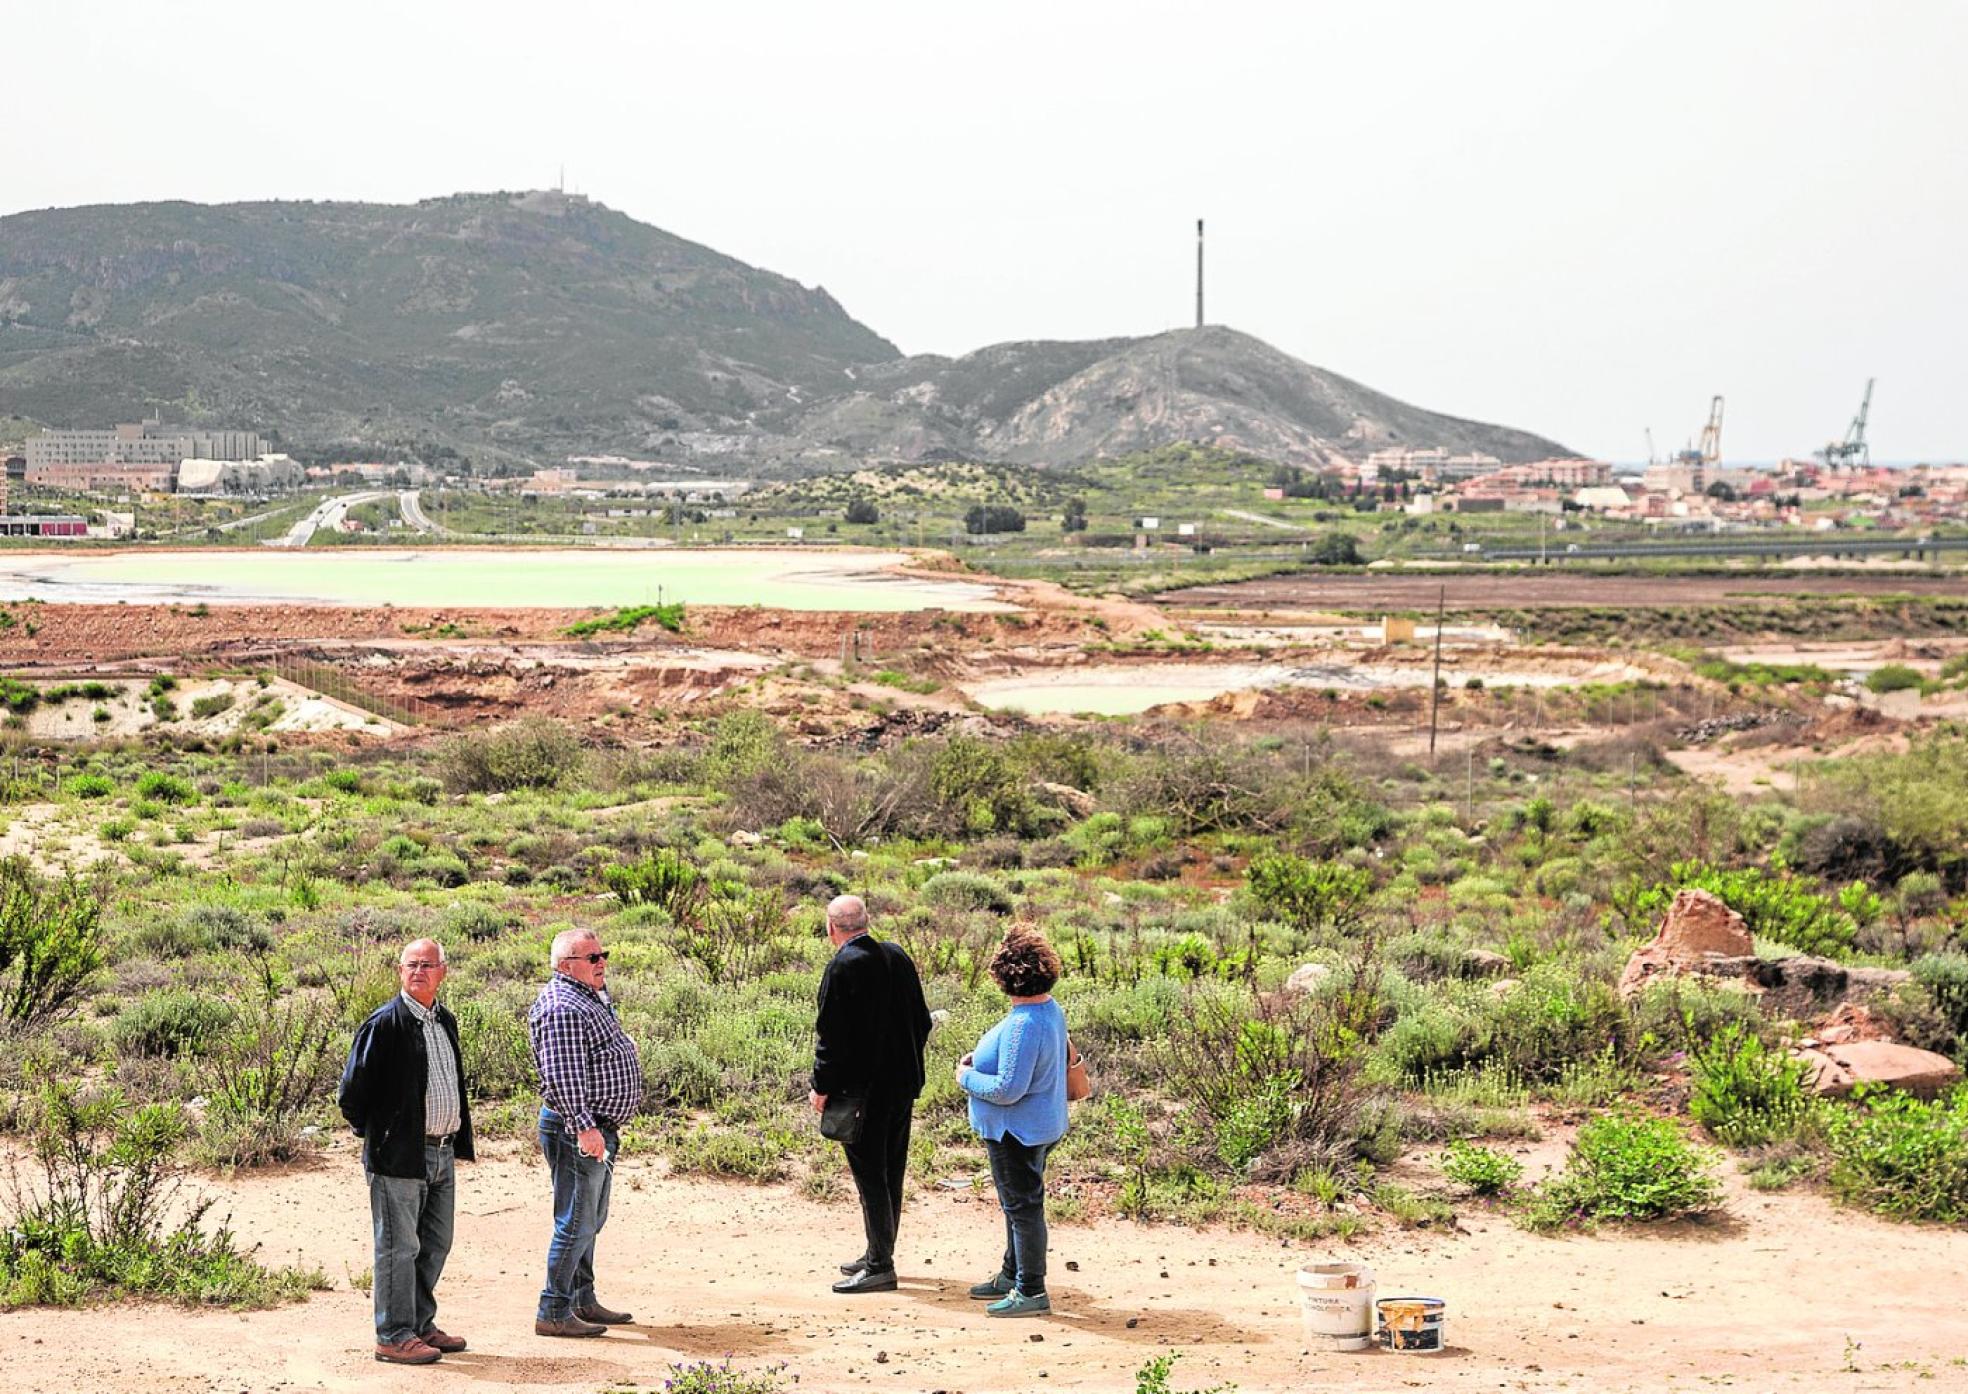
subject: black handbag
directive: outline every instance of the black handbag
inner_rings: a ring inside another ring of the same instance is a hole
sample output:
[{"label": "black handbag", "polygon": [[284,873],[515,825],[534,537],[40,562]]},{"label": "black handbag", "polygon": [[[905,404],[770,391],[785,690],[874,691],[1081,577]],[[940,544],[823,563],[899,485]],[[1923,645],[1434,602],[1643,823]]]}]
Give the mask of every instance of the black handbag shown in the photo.
[{"label": "black handbag", "polygon": [[849,1145],[857,1144],[861,1139],[865,1127],[868,1097],[836,1094],[828,1097],[820,1116],[820,1134],[827,1139]]}]

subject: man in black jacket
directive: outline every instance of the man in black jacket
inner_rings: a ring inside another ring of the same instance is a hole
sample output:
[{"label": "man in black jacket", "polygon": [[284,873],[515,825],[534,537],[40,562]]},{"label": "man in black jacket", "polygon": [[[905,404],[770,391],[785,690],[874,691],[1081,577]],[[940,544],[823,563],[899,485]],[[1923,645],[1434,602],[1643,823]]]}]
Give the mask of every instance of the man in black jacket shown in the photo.
[{"label": "man in black jacket", "polygon": [[827,908],[827,934],[837,951],[824,972],[819,989],[816,1050],[810,1101],[816,1112],[824,1112],[830,1095],[865,1100],[865,1122],[858,1142],[842,1144],[862,1207],[867,1246],[862,1256],[840,1266],[847,1277],[832,1287],[839,1294],[894,1290],[897,1284],[893,1253],[900,1216],[914,1102],[924,1084],[923,1050],[932,1025],[916,967],[903,949],[868,936],[868,911],[859,896],[836,897]]},{"label": "man in black jacket", "polygon": [[435,1327],[435,1290],[453,1240],[456,1160],[475,1157],[456,1020],[435,998],[446,972],[445,952],[435,940],[419,939],[405,946],[397,963],[401,992],[377,1009],[357,1030],[338,1094],[341,1111],[364,1142],[362,1158],[369,1186],[374,1234],[373,1292],[378,1362],[423,1365],[466,1348],[466,1341]]}]

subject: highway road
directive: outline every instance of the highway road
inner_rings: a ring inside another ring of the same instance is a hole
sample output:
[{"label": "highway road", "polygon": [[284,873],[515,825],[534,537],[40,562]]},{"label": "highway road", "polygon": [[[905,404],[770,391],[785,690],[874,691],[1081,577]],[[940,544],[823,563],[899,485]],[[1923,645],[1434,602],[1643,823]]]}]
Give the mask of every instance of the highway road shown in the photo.
[{"label": "highway road", "polygon": [[268,540],[265,545],[272,547],[297,548],[308,546],[317,529],[338,527],[350,507],[387,497],[387,492],[370,491],[338,496],[325,500],[279,538]]}]

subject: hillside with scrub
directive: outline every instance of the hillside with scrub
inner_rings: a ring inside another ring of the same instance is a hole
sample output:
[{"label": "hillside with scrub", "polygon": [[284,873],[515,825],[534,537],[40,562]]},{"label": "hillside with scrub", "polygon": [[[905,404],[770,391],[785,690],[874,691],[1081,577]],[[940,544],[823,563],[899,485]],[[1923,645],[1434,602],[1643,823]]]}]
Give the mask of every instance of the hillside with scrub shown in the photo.
[{"label": "hillside with scrub", "polygon": [[[1649,752],[1637,787],[1628,760],[1577,752],[1564,772],[1501,756],[1455,776],[1327,742],[1144,724],[901,740],[858,756],[802,747],[763,715],[739,710],[667,749],[609,748],[542,719],[433,745],[351,753],[107,747],[11,775],[12,859],[0,865],[8,1125],[16,1147],[63,1160],[24,1192],[0,1256],[7,1305],[86,1302],[125,1293],[256,1306],[334,1282],[325,1272],[259,1268],[249,1235],[114,1198],[188,1168],[254,1169],[315,1158],[335,1134],[331,1089],[354,1024],[395,989],[391,953],[418,934],[443,940],[482,1132],[522,1140],[538,1107],[523,1020],[555,929],[593,924],[615,953],[611,984],[644,1051],[650,1103],[627,1145],[666,1174],[789,1184],[817,1204],[843,1197],[839,1156],[813,1133],[804,1097],[824,901],[847,888],[867,896],[881,933],[910,949],[939,1013],[913,1159],[920,1186],[967,1185],[981,1165],[949,1067],[1002,1008],[982,964],[1010,923],[1041,925],[1067,962],[1060,995],[1099,1084],[1057,1153],[1056,1224],[1228,1224],[1326,1250],[1409,1229],[1454,1235],[1477,1217],[1543,1232],[1728,1219],[1724,1180],[1774,1194],[1811,1192],[1906,1223],[1953,1225],[1968,1217],[1968,1092],[1821,1094],[1790,1051],[1835,1012],[1955,1062],[1968,1053],[1968,736],[1942,728],[1902,752],[1825,766],[1802,798],[1729,799],[1677,778]],[[1624,993],[1621,974],[1677,892],[1706,890],[1742,916],[1762,964],[1814,963],[1765,992],[1719,970],[1675,972]],[[1541,1177],[1522,1158],[1554,1134],[1573,1141]]]}]

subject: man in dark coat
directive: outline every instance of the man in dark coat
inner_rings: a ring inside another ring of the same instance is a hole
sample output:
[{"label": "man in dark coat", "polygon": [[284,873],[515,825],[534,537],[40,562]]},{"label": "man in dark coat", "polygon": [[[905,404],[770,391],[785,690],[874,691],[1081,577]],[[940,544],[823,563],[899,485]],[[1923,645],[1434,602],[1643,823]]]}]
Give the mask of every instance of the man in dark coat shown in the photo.
[{"label": "man in dark coat", "polygon": [[827,908],[827,934],[836,950],[819,987],[816,1049],[810,1103],[822,1113],[830,1096],[865,1099],[864,1124],[859,1141],[842,1144],[861,1202],[866,1241],[864,1254],[840,1266],[847,1277],[832,1286],[837,1293],[892,1291],[897,1285],[893,1250],[900,1217],[914,1102],[924,1084],[924,1047],[932,1025],[916,967],[901,947],[877,941],[868,934],[869,915],[861,898],[847,894],[832,901]]},{"label": "man in dark coat", "polygon": [[454,1234],[455,1160],[475,1157],[456,1018],[435,999],[446,972],[445,952],[435,940],[419,939],[405,946],[397,963],[401,991],[378,1009],[357,1030],[339,1089],[339,1108],[363,1142],[362,1159],[368,1181],[374,1232],[373,1294],[378,1362],[422,1365],[466,1349],[466,1341],[435,1327],[435,1292]]}]

